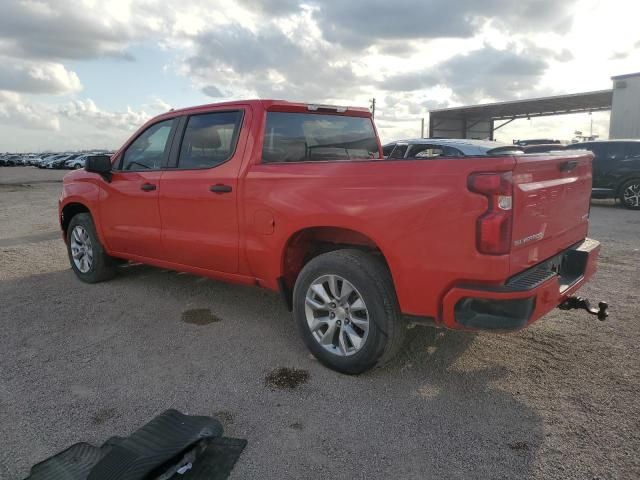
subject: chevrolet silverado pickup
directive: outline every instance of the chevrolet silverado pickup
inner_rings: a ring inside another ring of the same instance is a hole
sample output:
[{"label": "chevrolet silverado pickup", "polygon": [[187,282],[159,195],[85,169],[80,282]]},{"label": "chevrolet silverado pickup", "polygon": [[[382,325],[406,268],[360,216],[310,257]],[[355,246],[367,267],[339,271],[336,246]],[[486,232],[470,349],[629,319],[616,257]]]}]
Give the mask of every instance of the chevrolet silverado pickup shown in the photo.
[{"label": "chevrolet silverado pickup", "polygon": [[342,373],[360,373],[391,358],[402,346],[408,321],[461,330],[514,331],[525,327],[563,303],[594,274],[600,245],[587,237],[592,179],[592,154],[584,151],[526,155],[514,153],[477,156],[385,159],[370,112],[360,108],[313,105],[267,100],[250,100],[168,111],[145,124],[112,156],[89,156],[84,169],[66,175],[59,204],[60,223],[73,272],[83,281],[92,283],[110,279],[121,261],[133,261],[227,281],[260,286],[281,292],[292,312],[304,343],[322,363]]}]

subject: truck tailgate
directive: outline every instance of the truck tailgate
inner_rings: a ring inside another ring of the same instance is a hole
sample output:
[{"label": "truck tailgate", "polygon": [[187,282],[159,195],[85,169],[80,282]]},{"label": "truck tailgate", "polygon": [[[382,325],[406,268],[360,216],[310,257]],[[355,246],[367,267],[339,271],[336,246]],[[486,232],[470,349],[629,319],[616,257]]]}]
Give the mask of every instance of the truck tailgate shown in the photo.
[{"label": "truck tailgate", "polygon": [[559,252],[584,239],[587,235],[592,181],[592,162],[593,156],[589,153],[569,154],[562,152],[516,156],[516,164],[513,174],[513,214],[512,241],[510,270],[513,275],[555,255]]}]

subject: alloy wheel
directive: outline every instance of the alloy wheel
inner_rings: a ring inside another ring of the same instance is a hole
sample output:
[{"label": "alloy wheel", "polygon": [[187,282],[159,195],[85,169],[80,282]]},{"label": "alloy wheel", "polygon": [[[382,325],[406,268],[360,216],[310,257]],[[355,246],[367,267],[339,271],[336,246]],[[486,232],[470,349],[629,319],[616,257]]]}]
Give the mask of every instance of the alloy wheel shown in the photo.
[{"label": "alloy wheel", "polygon": [[93,262],[93,252],[91,239],[86,229],[80,225],[76,225],[72,231],[70,244],[72,257],[74,263],[77,269],[82,273],[88,273],[91,269]]},{"label": "alloy wheel", "polygon": [[313,337],[324,349],[338,356],[349,356],[358,352],[364,345],[368,335],[370,324],[369,313],[362,296],[350,282],[338,275],[324,275],[312,282],[307,292],[305,300],[305,313],[308,326]]},{"label": "alloy wheel", "polygon": [[623,198],[626,205],[633,207],[640,207],[640,183],[634,183],[628,185],[625,189],[623,193]]}]

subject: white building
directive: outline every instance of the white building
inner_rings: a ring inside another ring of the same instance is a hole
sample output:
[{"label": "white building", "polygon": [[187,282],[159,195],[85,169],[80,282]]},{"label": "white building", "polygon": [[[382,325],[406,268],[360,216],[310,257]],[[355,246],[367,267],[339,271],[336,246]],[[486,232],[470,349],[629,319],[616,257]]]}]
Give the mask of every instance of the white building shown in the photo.
[{"label": "white building", "polygon": [[640,138],[640,72],[629,74],[616,76],[612,77],[613,85],[613,93],[610,122],[610,128],[609,137],[612,139],[635,139]]}]

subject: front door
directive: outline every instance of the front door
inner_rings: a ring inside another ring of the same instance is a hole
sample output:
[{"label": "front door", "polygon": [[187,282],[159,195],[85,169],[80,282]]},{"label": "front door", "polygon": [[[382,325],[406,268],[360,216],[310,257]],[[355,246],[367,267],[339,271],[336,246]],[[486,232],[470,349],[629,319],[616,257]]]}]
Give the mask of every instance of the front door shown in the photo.
[{"label": "front door", "polygon": [[238,176],[242,160],[247,128],[250,119],[248,110],[220,111],[188,116],[182,137],[177,133],[169,166],[160,180],[159,199],[162,228],[162,242],[167,259],[175,263],[219,272],[234,273],[238,272],[239,250],[239,236],[237,198],[238,192]]},{"label": "front door", "polygon": [[158,195],[162,172],[168,157],[175,120],[169,119],[152,125],[142,132],[115,161],[111,182],[105,182],[100,203],[101,222],[105,241],[111,251],[155,259],[162,258],[161,229]]}]

